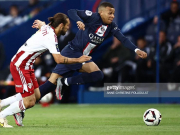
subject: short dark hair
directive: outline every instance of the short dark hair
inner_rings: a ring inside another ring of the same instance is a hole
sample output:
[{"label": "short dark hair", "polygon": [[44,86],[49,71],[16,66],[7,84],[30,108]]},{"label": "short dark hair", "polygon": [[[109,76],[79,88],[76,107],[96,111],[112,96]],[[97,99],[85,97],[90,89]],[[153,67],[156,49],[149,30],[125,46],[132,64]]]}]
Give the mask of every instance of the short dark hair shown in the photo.
[{"label": "short dark hair", "polygon": [[179,7],[179,5],[178,1],[174,1],[174,0],[171,2],[171,6],[173,4],[177,4]]},{"label": "short dark hair", "polygon": [[56,14],[52,17],[50,17],[47,19],[51,22],[50,23],[49,25],[55,28],[60,24],[63,23],[65,25],[66,25],[68,17],[66,17],[68,16],[62,13],[58,13]]},{"label": "short dark hair", "polygon": [[144,37],[140,37],[136,40],[139,41],[137,40],[142,40],[146,42],[146,39]]},{"label": "short dark hair", "polygon": [[105,7],[106,8],[107,7],[114,8],[114,7],[111,3],[107,2],[104,2],[100,4],[99,7]]},{"label": "short dark hair", "polygon": [[18,6],[16,5],[11,5],[10,8],[14,8],[18,9]]}]

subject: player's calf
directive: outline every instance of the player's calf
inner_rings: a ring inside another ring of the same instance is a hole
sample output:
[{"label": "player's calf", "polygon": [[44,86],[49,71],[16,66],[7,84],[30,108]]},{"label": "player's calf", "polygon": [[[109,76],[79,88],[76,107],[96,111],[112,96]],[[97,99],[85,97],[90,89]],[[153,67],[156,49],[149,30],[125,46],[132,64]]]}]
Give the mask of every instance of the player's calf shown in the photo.
[{"label": "player's calf", "polygon": [[34,106],[36,102],[36,98],[34,93],[33,95],[23,98],[23,102],[26,109],[30,108]]}]

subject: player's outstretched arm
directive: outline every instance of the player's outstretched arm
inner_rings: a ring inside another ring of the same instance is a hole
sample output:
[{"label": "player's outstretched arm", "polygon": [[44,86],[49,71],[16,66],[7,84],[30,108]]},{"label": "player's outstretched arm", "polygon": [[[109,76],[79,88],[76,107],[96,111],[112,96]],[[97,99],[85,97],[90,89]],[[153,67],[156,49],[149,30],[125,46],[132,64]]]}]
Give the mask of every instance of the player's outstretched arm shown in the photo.
[{"label": "player's outstretched arm", "polygon": [[65,57],[60,54],[52,54],[56,62],[56,63],[61,64],[69,64],[82,63],[91,59],[91,57],[90,56],[82,55],[81,57],[77,58],[71,58]]},{"label": "player's outstretched arm", "polygon": [[42,21],[38,20],[35,20],[32,26],[32,28],[40,29],[43,25],[46,25],[46,23]]},{"label": "player's outstretched arm", "polygon": [[120,41],[121,41],[122,44],[126,47],[134,51],[135,51],[136,54],[141,58],[146,58],[147,57],[147,53],[137,48],[137,46],[136,46],[126,37],[119,31],[116,31],[114,34],[115,37]]}]

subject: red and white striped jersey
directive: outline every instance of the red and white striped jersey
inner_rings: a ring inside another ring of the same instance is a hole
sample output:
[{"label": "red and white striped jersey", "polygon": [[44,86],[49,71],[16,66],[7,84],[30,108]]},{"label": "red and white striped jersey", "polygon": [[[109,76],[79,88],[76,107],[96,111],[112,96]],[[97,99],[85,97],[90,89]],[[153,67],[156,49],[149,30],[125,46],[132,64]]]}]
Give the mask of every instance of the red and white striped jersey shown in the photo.
[{"label": "red and white striped jersey", "polygon": [[11,60],[11,62],[13,62],[15,66],[22,68],[26,69],[24,70],[28,70],[32,69],[32,66],[35,61],[35,59],[39,56],[44,52],[47,50],[49,50],[50,53],[55,54],[60,54],[58,46],[58,43],[56,33],[55,35],[54,30],[51,26],[45,25],[44,26],[43,25],[39,31],[38,31],[27,40],[25,44],[20,47],[18,51]]}]

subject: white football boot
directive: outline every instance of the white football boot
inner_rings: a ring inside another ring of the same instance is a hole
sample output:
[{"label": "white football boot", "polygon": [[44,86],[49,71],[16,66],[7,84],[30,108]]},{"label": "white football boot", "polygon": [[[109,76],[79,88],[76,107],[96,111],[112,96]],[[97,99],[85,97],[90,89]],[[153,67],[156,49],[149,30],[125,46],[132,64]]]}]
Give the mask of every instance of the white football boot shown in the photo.
[{"label": "white football boot", "polygon": [[8,122],[6,118],[0,118],[0,126],[6,128],[13,128],[13,126],[9,125],[8,126]]}]

